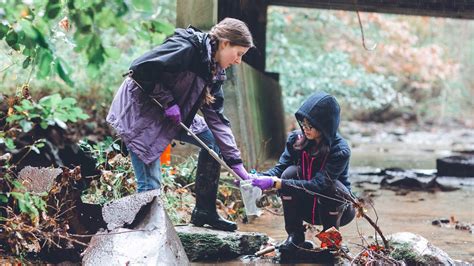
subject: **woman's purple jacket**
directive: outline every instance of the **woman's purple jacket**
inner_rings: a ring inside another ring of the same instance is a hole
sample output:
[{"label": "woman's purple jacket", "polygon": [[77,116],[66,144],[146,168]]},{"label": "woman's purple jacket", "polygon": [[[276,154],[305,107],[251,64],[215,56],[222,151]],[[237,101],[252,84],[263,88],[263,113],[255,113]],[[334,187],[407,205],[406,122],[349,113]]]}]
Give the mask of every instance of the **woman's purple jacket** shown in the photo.
[{"label": "woman's purple jacket", "polygon": [[[208,34],[201,32],[191,27],[185,29],[177,29],[174,35],[169,38],[162,44],[133,61],[130,70],[131,75],[125,79],[115,96],[106,119],[115,129],[130,150],[134,152],[144,163],[149,164],[157,160],[167,145],[182,132],[181,127],[165,117],[164,112],[149,96],[153,97],[166,107],[177,103],[180,108],[182,121],[196,134],[203,132],[209,128],[214,136],[225,160],[230,166],[242,162],[239,150],[236,145],[235,139],[230,128],[230,123],[223,114],[223,96],[222,83],[226,78],[224,70],[219,71],[218,75],[211,77],[210,58],[210,42]],[[216,100],[212,105],[202,104],[206,86],[210,85],[211,91]],[[199,109],[204,117],[196,114]]]}]

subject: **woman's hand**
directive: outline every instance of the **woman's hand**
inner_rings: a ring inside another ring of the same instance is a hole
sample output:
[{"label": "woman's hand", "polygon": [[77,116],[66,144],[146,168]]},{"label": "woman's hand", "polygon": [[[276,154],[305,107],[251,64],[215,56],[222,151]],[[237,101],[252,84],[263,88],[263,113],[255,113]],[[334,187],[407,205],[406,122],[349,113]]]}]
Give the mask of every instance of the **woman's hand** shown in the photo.
[{"label": "woman's hand", "polygon": [[266,190],[274,187],[279,188],[278,186],[281,182],[279,178],[275,176],[261,176],[252,180],[252,185],[256,187],[258,187],[263,190]]},{"label": "woman's hand", "polygon": [[165,109],[165,116],[177,124],[180,124],[181,120],[181,115],[179,107],[177,104],[175,104]]},{"label": "woman's hand", "polygon": [[244,167],[242,163],[240,163],[231,166],[232,170],[234,170],[234,172],[243,180],[247,180],[252,178],[250,176]]}]

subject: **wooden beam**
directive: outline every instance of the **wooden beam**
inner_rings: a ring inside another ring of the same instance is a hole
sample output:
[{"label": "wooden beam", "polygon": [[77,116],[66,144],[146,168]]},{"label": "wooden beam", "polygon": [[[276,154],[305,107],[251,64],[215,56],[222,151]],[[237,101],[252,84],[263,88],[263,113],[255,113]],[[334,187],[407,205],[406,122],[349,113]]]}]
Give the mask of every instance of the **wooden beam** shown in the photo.
[{"label": "wooden beam", "polygon": [[265,59],[266,37],[267,3],[266,5],[266,0],[218,0],[218,19],[219,21],[226,17],[230,17],[239,19],[245,22],[248,26],[253,36],[256,47],[255,49],[251,49],[244,57],[244,61],[259,70],[263,72],[265,71]]},{"label": "wooden beam", "polygon": [[275,5],[293,7],[328,9],[369,12],[388,13],[407,15],[445,17],[463,19],[474,19],[474,0],[269,0],[266,2],[270,5]]}]

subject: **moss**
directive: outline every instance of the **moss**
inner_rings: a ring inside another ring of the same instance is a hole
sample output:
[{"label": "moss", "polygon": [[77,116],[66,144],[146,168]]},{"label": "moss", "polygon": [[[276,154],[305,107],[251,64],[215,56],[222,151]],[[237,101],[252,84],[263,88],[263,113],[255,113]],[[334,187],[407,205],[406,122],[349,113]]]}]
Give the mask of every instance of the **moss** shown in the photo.
[{"label": "moss", "polygon": [[409,243],[391,242],[390,244],[393,248],[392,252],[390,253],[391,257],[397,260],[402,260],[408,265],[413,265],[426,264],[430,261],[427,261],[425,257],[421,256],[420,256],[414,252],[413,248]]},{"label": "moss", "polygon": [[[228,249],[232,242],[223,240],[216,236],[211,234],[194,234],[178,233],[178,235],[188,256],[191,261],[199,260],[214,259],[215,255],[223,252]],[[201,254],[205,254],[204,256]]]},{"label": "moss", "polygon": [[224,260],[233,259],[241,255],[245,255],[252,254],[259,250],[260,246],[268,241],[268,237],[266,235],[256,234],[247,235],[231,234],[224,236],[220,236],[210,233],[178,232],[178,235],[182,243],[188,257],[190,261],[205,260]]}]

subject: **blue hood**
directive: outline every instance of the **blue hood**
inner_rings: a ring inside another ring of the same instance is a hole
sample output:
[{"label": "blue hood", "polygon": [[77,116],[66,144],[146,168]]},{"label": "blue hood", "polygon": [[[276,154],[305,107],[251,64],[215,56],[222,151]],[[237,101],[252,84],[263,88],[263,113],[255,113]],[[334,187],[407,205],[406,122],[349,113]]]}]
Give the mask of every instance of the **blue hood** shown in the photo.
[{"label": "blue hood", "polygon": [[302,121],[304,117],[318,130],[323,133],[323,136],[329,145],[330,147],[335,138],[339,126],[340,118],[340,107],[336,99],[332,96],[324,92],[317,92],[312,95],[305,101],[295,114],[296,120]]}]

